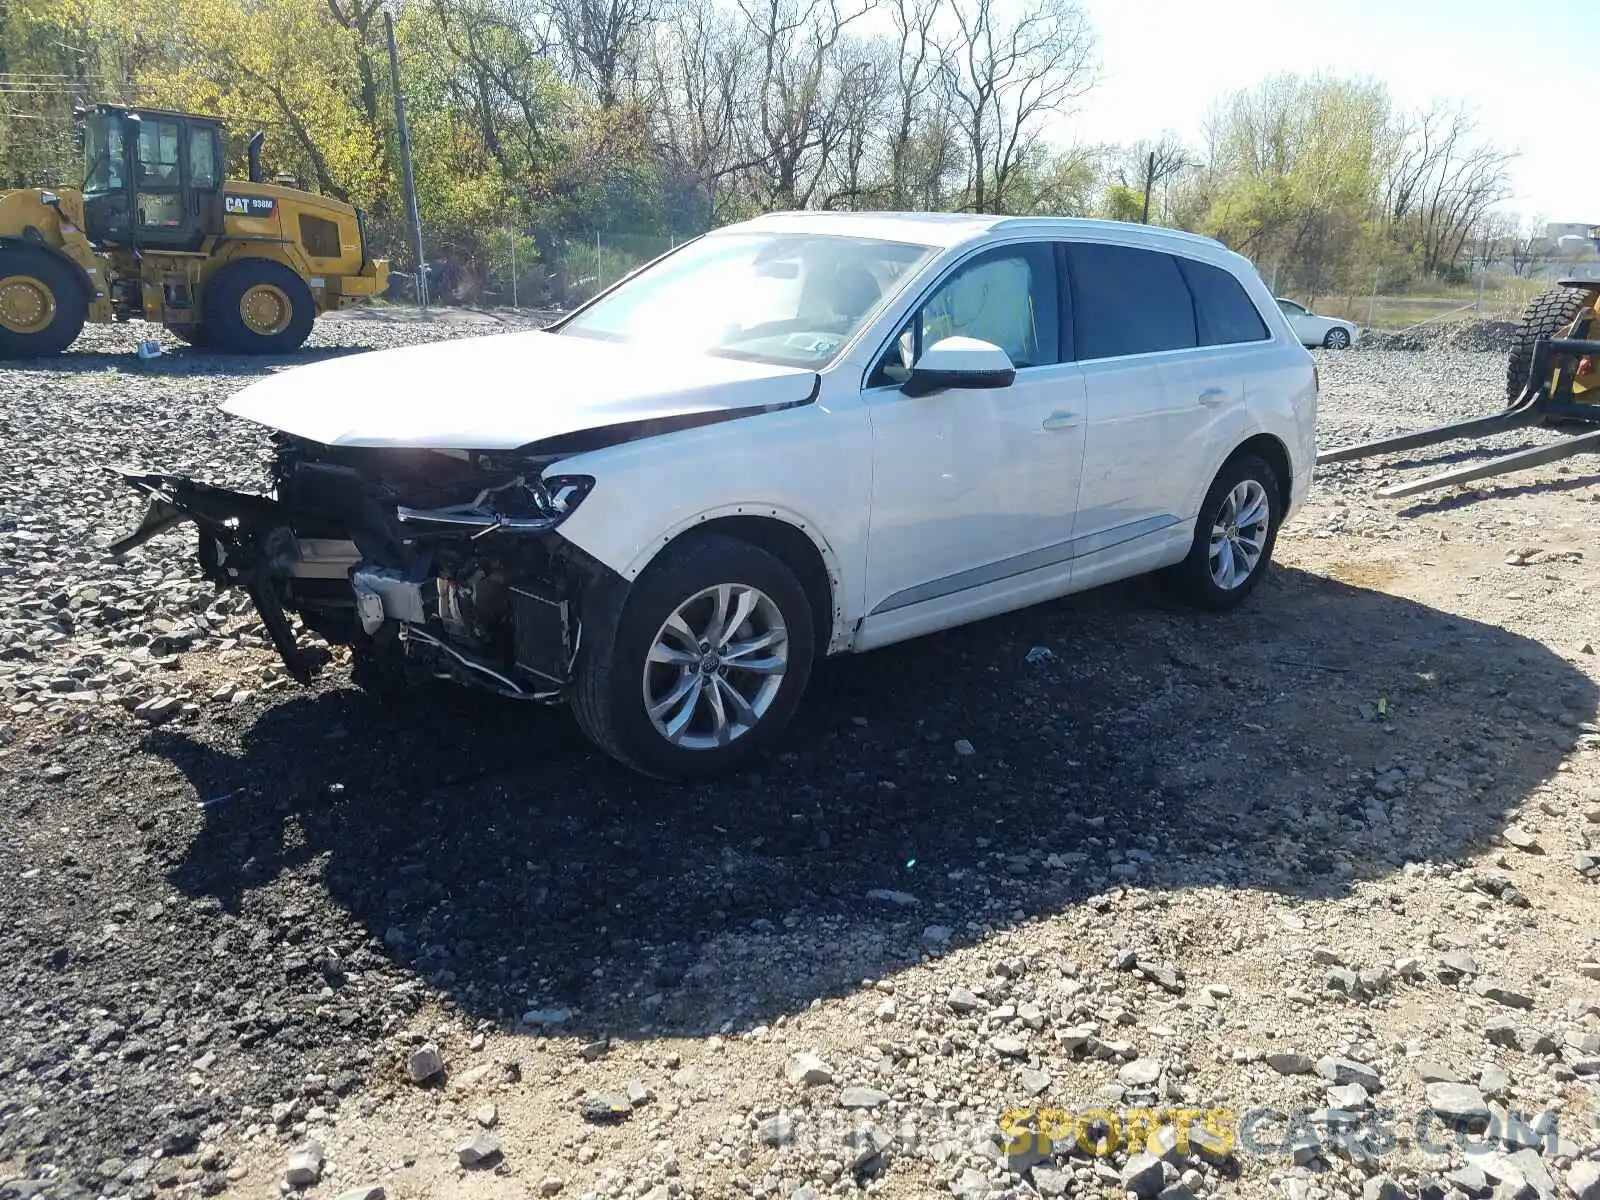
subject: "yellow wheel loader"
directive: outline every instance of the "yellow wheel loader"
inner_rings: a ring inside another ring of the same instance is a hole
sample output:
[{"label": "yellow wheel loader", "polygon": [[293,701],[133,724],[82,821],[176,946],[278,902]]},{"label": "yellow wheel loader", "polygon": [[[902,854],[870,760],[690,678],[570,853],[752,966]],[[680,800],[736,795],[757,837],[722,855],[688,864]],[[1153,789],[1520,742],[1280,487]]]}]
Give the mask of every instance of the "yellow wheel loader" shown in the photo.
[{"label": "yellow wheel loader", "polygon": [[282,353],[303,344],[317,315],[382,293],[388,285],[388,263],[369,256],[362,212],[336,199],[262,181],[259,133],[249,143],[249,181],[224,180],[222,126],[217,119],[162,110],[101,105],[83,114],[84,184],[81,190],[0,190],[0,359],[59,354],[75,340],[85,322],[117,322],[137,318],[160,323],[188,343],[235,353]]}]

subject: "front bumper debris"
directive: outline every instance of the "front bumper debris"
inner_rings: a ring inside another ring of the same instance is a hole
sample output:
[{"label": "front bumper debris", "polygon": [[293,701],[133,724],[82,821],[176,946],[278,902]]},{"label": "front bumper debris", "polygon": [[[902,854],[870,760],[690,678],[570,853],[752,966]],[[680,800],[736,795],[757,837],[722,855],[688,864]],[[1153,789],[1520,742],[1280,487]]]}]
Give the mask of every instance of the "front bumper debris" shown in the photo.
[{"label": "front bumper debris", "polygon": [[220,587],[242,587],[249,595],[274,646],[292,677],[303,684],[309,683],[315,660],[298,644],[271,576],[296,557],[293,534],[278,503],[272,498],[243,493],[171,475],[119,473],[130,486],[148,497],[147,511],[136,530],[107,547],[116,558],[189,520],[200,530],[199,559],[204,576]]},{"label": "front bumper debris", "polygon": [[582,585],[585,565],[572,561],[577,552],[550,534],[559,517],[498,512],[484,500],[511,485],[483,490],[471,504],[404,506],[346,466],[314,463],[266,496],[238,491],[170,474],[115,472],[148,502],[139,526],[107,547],[116,558],[187,522],[198,529],[198,559],[203,575],[220,588],[243,588],[292,678],[308,684],[320,656],[300,643],[288,614],[330,642],[346,644],[513,698],[550,701],[562,698],[582,635],[572,601]]}]

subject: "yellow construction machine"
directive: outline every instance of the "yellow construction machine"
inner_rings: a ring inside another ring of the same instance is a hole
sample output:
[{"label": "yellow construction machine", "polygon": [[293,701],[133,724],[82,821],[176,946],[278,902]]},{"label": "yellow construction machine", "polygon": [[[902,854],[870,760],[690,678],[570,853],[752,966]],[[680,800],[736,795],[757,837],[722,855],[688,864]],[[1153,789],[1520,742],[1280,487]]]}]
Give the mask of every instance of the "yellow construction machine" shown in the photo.
[{"label": "yellow construction machine", "polygon": [[[1452,442],[1495,435],[1532,426],[1546,426],[1569,431],[1567,436],[1416,479],[1402,480],[1379,490],[1380,497],[1407,497],[1553,463],[1583,453],[1600,452],[1600,298],[1600,280],[1563,280],[1533,299],[1513,337],[1507,370],[1507,407],[1485,416],[1318,453],[1316,463],[1321,465],[1418,450]],[[1590,232],[1600,246],[1600,226]],[[1418,465],[1414,458],[1394,465]]]},{"label": "yellow construction machine", "polygon": [[342,201],[262,180],[259,133],[249,142],[249,181],[224,180],[223,127],[215,118],[144,108],[102,105],[83,113],[84,181],[82,189],[0,191],[0,359],[59,354],[75,340],[85,322],[117,322],[137,318],[162,324],[190,344],[236,353],[282,353],[304,343],[317,315],[383,293],[388,283],[388,263],[369,256],[363,213]]}]

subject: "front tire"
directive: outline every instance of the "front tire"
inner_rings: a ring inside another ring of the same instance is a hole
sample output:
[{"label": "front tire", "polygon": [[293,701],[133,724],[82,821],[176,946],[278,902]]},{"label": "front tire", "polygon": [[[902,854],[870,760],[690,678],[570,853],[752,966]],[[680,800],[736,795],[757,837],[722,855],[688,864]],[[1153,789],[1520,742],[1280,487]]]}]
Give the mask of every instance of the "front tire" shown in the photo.
[{"label": "front tire", "polygon": [[269,259],[245,258],[223,268],[207,283],[202,305],[204,316],[202,325],[217,349],[242,354],[287,353],[300,347],[309,336],[315,317],[315,305],[310,289],[300,277],[283,265]]},{"label": "front tire", "polygon": [[1341,350],[1348,349],[1352,343],[1350,332],[1340,327],[1329,329],[1323,340],[1323,347],[1332,350]]},{"label": "front tire", "polygon": [[1169,578],[1186,600],[1198,607],[1219,613],[1243,604],[1268,570],[1283,513],[1279,511],[1282,492],[1276,474],[1265,461],[1252,454],[1240,454],[1226,463],[1213,482],[1202,504],[1189,556],[1170,571]]},{"label": "front tire", "polygon": [[1531,301],[1524,312],[1522,321],[1513,338],[1507,369],[1507,398],[1513,403],[1521,397],[1530,382],[1534,352],[1538,341],[1562,335],[1593,302],[1593,294],[1586,289],[1557,287],[1545,291]]},{"label": "front tire", "polygon": [[810,674],[815,650],[814,613],[799,580],[781,560],[757,546],[720,535],[691,533],[667,549],[622,597],[598,598],[584,613],[583,641],[570,700],[578,725],[602,751],[643,774],[674,781],[706,779],[733,773],[772,749],[797,708]]},{"label": "front tire", "polygon": [[37,247],[8,245],[0,248],[0,359],[23,359],[55,355],[65,350],[78,337],[87,316],[88,304],[82,284],[73,274],[74,268],[52,252]]}]

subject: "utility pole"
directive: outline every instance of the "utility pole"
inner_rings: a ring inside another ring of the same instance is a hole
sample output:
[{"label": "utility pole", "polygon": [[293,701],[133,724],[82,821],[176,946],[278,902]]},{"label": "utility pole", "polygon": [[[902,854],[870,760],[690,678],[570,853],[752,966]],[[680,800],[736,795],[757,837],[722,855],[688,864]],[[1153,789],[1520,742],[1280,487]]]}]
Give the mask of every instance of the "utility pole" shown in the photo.
[{"label": "utility pole", "polygon": [[512,307],[515,311],[518,307],[516,247],[517,233],[514,221],[510,227],[511,284],[512,298]]},{"label": "utility pole", "polygon": [[422,230],[414,180],[409,129],[400,77],[400,68],[394,22],[395,12],[403,0],[389,0],[385,7],[385,22],[397,132],[408,218],[412,228],[414,253],[416,264],[416,288],[418,301],[423,310],[428,307],[428,271],[423,247]]},{"label": "utility pole", "polygon": [[1155,152],[1151,151],[1147,158],[1142,219],[1141,223],[1148,225],[1150,212],[1151,196],[1153,189],[1155,169]]}]

